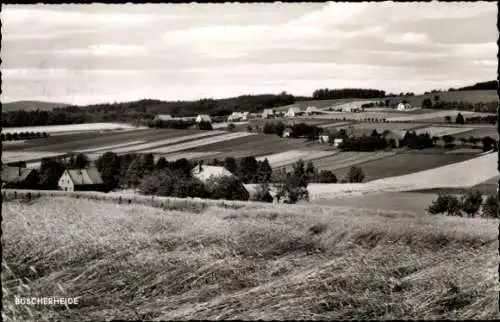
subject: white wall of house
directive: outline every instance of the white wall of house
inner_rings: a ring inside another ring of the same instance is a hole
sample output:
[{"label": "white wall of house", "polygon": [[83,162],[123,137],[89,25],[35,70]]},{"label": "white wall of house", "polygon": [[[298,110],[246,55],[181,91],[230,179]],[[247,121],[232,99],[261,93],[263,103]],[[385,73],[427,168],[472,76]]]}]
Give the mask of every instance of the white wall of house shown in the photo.
[{"label": "white wall of house", "polygon": [[73,182],[70,177],[67,171],[65,171],[58,181],[58,186],[60,190],[67,191],[74,191],[74,186]]}]

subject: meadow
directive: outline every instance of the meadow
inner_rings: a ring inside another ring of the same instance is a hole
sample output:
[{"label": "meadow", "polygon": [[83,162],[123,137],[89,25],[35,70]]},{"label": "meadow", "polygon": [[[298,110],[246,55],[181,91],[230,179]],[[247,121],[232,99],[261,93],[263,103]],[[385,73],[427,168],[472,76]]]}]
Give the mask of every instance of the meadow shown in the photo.
[{"label": "meadow", "polygon": [[[139,205],[121,205],[99,201],[54,197],[25,202],[13,201],[3,203],[3,256],[2,260],[3,314],[4,321],[23,320],[191,320],[241,319],[245,320],[328,319],[498,319],[498,220],[419,215],[409,212],[380,211],[345,207],[264,205],[250,204],[238,209],[210,207],[201,212],[190,212],[186,209],[166,210]],[[45,295],[79,297],[79,304],[67,307],[13,305],[14,296],[39,296]]]},{"label": "meadow", "polygon": [[2,133],[10,133],[33,132],[46,132],[50,134],[60,132],[87,131],[117,130],[122,129],[132,129],[137,128],[129,124],[121,123],[85,123],[83,124],[55,125],[45,126],[16,127],[10,127],[2,128]]}]

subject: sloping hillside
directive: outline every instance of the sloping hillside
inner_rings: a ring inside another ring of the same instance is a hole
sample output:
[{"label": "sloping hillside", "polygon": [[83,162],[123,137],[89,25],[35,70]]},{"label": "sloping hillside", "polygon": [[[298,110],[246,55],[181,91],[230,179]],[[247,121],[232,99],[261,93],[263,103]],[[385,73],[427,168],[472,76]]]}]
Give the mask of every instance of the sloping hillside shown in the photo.
[{"label": "sloping hillside", "polygon": [[55,108],[65,107],[70,105],[70,104],[63,103],[47,102],[37,101],[15,101],[17,102],[2,103],[2,111],[5,112],[21,110],[29,111],[34,110],[51,110]]},{"label": "sloping hillside", "polygon": [[407,100],[411,105],[417,107],[421,107],[423,101],[427,98],[431,99],[434,103],[434,97],[439,95],[439,100],[445,102],[458,101],[462,101],[467,102],[472,104],[479,103],[499,102],[498,96],[496,90],[465,90],[463,91],[449,91],[437,93],[432,93],[423,95],[409,96],[404,97],[404,96],[391,97],[385,98],[390,101],[390,104],[397,104],[403,100]]},{"label": "sloping hillside", "polygon": [[[3,316],[5,321],[18,320],[157,320],[278,319],[498,319],[498,220],[416,216],[412,214],[314,206],[251,205],[238,209],[207,208],[203,213],[165,210],[136,205],[120,205],[80,199],[44,198],[30,202],[6,202],[2,204],[3,228]],[[79,296],[79,304],[65,306],[33,306],[13,305],[14,296]]]}]

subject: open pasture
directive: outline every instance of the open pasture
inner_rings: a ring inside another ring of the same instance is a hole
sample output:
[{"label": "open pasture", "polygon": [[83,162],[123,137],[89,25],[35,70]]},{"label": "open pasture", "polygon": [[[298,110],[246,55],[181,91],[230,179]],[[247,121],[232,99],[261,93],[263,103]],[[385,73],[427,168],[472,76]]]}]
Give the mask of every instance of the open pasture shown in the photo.
[{"label": "open pasture", "polygon": [[467,132],[473,130],[473,128],[465,127],[449,127],[429,126],[431,127],[426,127],[417,129],[415,130],[416,134],[423,134],[428,133],[431,137],[435,136],[437,137],[441,137],[447,135],[454,135],[460,133]]},{"label": "open pasture", "polygon": [[387,121],[393,122],[410,121],[440,122],[439,123],[446,121],[445,120],[446,115],[452,117],[452,121],[455,121],[456,116],[460,113],[466,118],[469,117],[475,117],[479,116],[483,117],[493,115],[495,115],[490,113],[481,113],[468,111],[448,110],[438,111],[434,110],[427,113],[402,115],[387,118]]},{"label": "open pasture", "polygon": [[390,102],[390,104],[397,104],[403,100],[407,100],[412,106],[420,107],[424,99],[428,98],[434,101],[434,96],[439,96],[441,101],[447,102],[458,101],[463,101],[468,102],[472,104],[479,103],[498,102],[498,96],[496,90],[468,90],[466,91],[446,91],[438,93],[432,93],[423,95],[411,96],[405,96],[389,97],[382,99],[385,101],[387,98]]},{"label": "open pasture", "polygon": [[119,123],[84,123],[82,124],[58,125],[44,126],[12,127],[2,128],[1,133],[11,133],[34,132],[39,132],[56,133],[61,132],[84,131],[91,131],[112,130],[129,129],[133,129],[137,127],[129,124]]},{"label": "open pasture", "polygon": [[[395,155],[395,152],[377,151],[379,152],[339,152],[333,155],[326,157],[313,161],[315,167],[321,170],[336,170],[366,162],[390,157]],[[338,173],[334,171],[336,175]]]},{"label": "open pasture", "polygon": [[218,157],[216,156],[221,153],[218,151],[214,151],[212,152],[186,152],[174,153],[162,155],[157,155],[156,160],[160,157],[164,157],[167,161],[171,162],[184,158],[190,160],[195,160]]},{"label": "open pasture", "polygon": [[[412,213],[313,205],[302,206],[249,204],[239,209],[208,207],[195,214],[188,209],[166,210],[137,204],[121,205],[101,201],[57,197],[37,199],[31,202],[2,202],[4,252],[2,277],[4,317],[10,320],[87,320],[217,320],[230,319],[253,320],[357,320],[424,319],[437,320],[498,319],[498,220],[416,215]],[[50,306],[32,306],[14,305],[14,296],[28,297],[48,293],[54,296],[78,296],[82,305],[70,306],[71,311]]]},{"label": "open pasture", "polygon": [[480,126],[482,127],[475,126],[472,130],[467,132],[459,133],[454,137],[458,138],[464,137],[467,138],[471,137],[482,138],[488,136],[490,137],[498,140],[499,136],[497,127],[492,125],[493,126]]},{"label": "open pasture", "polygon": [[3,164],[24,161],[37,161],[45,158],[63,156],[66,154],[64,153],[52,152],[48,152],[38,151],[34,152],[12,151],[2,151],[2,156],[1,156]]},{"label": "open pasture", "polygon": [[258,161],[262,161],[267,158],[272,168],[277,168],[293,164],[301,159],[305,162],[311,161],[325,157],[330,156],[336,153],[332,151],[325,151],[301,150],[289,150],[291,151],[282,152],[269,155],[263,156],[257,158]]}]

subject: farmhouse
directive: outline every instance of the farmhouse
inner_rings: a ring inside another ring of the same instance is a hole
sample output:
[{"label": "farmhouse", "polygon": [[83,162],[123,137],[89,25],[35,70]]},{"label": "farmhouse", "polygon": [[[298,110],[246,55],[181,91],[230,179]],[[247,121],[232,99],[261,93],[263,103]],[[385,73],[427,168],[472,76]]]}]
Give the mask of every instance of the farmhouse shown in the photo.
[{"label": "farmhouse", "polygon": [[341,138],[338,138],[334,139],[334,145],[333,143],[334,148],[338,148],[341,143],[343,142],[343,139]]},{"label": "farmhouse", "polygon": [[231,172],[224,167],[218,166],[210,166],[204,165],[200,163],[200,164],[193,168],[191,171],[192,176],[203,182],[206,182],[209,178],[213,177],[230,176],[234,176]]},{"label": "farmhouse", "polygon": [[65,170],[58,182],[58,186],[60,190],[69,191],[106,191],[106,187],[97,168],[93,167],[85,169],[75,169]]},{"label": "farmhouse", "polygon": [[299,107],[290,107],[288,111],[285,113],[285,117],[294,117],[299,116],[304,114],[304,110],[303,112]]},{"label": "farmhouse", "polygon": [[396,110],[401,111],[409,110],[413,107],[408,103],[404,102],[400,102],[397,106]]},{"label": "farmhouse", "polygon": [[264,119],[271,118],[275,117],[275,111],[272,109],[264,109],[264,110],[262,114],[262,118]]},{"label": "farmhouse", "polygon": [[34,169],[27,168],[23,167],[18,167],[6,166],[2,168],[1,178],[2,184],[2,188],[25,189],[36,189],[38,185],[38,172]]},{"label": "farmhouse", "polygon": [[203,114],[201,114],[197,116],[195,122],[196,120],[196,123],[206,122],[210,122],[211,124],[211,119],[209,115]]},{"label": "farmhouse", "polygon": [[154,119],[154,121],[168,121],[173,120],[173,117],[169,114],[159,114],[161,115],[156,115]]}]

